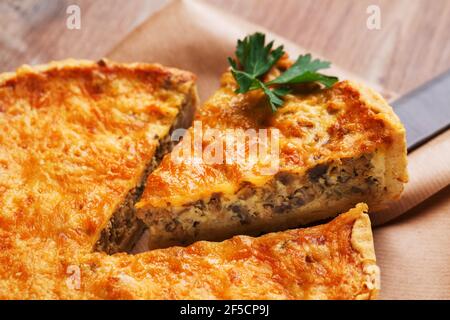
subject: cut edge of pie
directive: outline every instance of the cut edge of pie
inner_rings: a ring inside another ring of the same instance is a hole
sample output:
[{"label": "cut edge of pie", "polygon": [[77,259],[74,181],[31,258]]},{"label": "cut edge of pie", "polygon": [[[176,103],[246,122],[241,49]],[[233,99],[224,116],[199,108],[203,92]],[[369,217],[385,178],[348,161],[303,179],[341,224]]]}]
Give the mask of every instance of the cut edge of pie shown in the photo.
[{"label": "cut edge of pie", "polygon": [[157,168],[163,157],[172,150],[176,142],[171,139],[171,133],[175,130],[182,128],[188,128],[192,122],[198,101],[198,95],[195,86],[193,86],[174,121],[168,132],[159,139],[158,146],[152,158],[146,167],[136,187],[130,190],[122,203],[114,212],[106,227],[102,229],[101,233],[94,249],[98,251],[103,251],[109,254],[131,250],[146,228],[145,223],[137,217],[135,205],[140,199],[144,190],[148,175]]},{"label": "cut edge of pie", "polygon": [[[14,212],[23,212],[23,218],[28,220],[16,232],[38,234],[39,229],[53,229],[52,234],[47,232],[48,237],[73,238],[78,245],[91,249],[112,253],[129,250],[143,231],[145,225],[136,217],[134,205],[140,198],[148,174],[155,169],[164,154],[170,151],[174,144],[169,133],[178,128],[185,128],[190,125],[198,102],[195,76],[191,72],[149,63],[121,63],[103,59],[98,61],[67,59],[34,66],[22,65],[15,72],[0,73],[0,120],[4,126],[10,126],[8,139],[0,137],[6,151],[1,160],[4,168],[8,168],[11,177],[1,181],[6,191],[1,200],[11,205],[2,207],[4,216],[2,222],[7,230],[18,221],[13,219]],[[104,198],[111,200],[102,210],[100,201],[92,190],[96,188],[95,179],[100,190],[110,188],[111,194],[105,191]],[[69,230],[57,233],[58,221],[73,220],[74,225],[64,227]],[[29,184],[20,189],[8,182],[13,176],[13,170],[18,170],[15,175],[20,183]],[[10,199],[28,197],[31,206],[18,206]],[[50,206],[55,206],[60,216],[55,218],[48,218]],[[73,180],[72,172],[76,172],[76,180],[89,179],[85,186],[81,182],[71,187]],[[62,190],[72,188],[71,192],[65,199],[61,195]],[[23,226],[35,223],[36,227],[21,230]],[[41,221],[53,221],[54,225],[40,224]],[[38,210],[43,215],[33,214],[32,210]],[[39,202],[48,195],[47,203]]]}]

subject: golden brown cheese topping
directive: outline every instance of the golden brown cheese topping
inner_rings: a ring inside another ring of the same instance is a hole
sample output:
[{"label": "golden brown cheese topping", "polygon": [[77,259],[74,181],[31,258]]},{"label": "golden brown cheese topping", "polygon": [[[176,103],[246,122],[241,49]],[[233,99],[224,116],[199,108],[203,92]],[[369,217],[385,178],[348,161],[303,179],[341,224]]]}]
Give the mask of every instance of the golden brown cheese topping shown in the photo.
[{"label": "golden brown cheese topping", "polygon": [[[220,243],[198,242],[186,248],[178,247],[158,250],[136,255],[119,254],[108,256],[102,253],[94,253],[81,256],[58,256],[50,242],[37,242],[28,247],[21,240],[9,238],[1,242],[0,269],[3,276],[7,267],[13,269],[14,273],[9,272],[9,278],[0,280],[0,298],[32,298],[135,299],[141,298],[150,299],[362,299],[375,298],[379,288],[379,272],[376,266],[369,218],[364,212],[368,207],[361,204],[327,224],[314,227],[270,234],[257,238],[238,236]],[[5,255],[5,249],[15,252],[15,257]],[[6,234],[0,231],[0,238]]]},{"label": "golden brown cheese topping", "polygon": [[[404,145],[404,129],[397,117],[381,96],[369,89],[358,84],[348,81],[339,82],[330,89],[287,95],[285,106],[272,113],[265,97],[259,90],[242,95],[235,94],[236,84],[230,73],[226,72],[222,79],[222,87],[200,108],[195,119],[201,122],[203,128],[216,128],[223,132],[227,129],[258,129],[278,130],[279,134],[279,171],[284,171],[301,173],[319,164],[338,159],[359,157],[366,153],[370,153],[377,149],[390,149],[394,144]],[[209,196],[213,193],[233,194],[244,182],[250,182],[255,185],[261,185],[274,175],[261,174],[263,168],[277,159],[268,157],[262,162],[257,162],[252,166],[242,165],[237,161],[226,163],[214,163],[196,162],[192,160],[192,153],[180,153],[176,156],[168,155],[164,158],[159,168],[150,175],[141,201],[137,204],[137,208],[152,207],[178,206]],[[218,142],[203,135],[201,141],[204,151],[209,145]],[[182,141],[178,148],[183,150],[183,145],[192,144],[185,150],[194,149],[194,139]],[[399,170],[395,178],[406,183],[407,178],[405,170]],[[238,130],[235,136],[242,134]],[[199,133],[193,133],[194,138]],[[402,155],[404,150],[399,150]]]},{"label": "golden brown cheese topping", "polygon": [[102,298],[125,298],[130,299],[142,297],[153,299],[333,299],[375,298],[379,286],[378,271],[375,261],[369,217],[364,213],[368,206],[361,204],[355,208],[341,215],[330,223],[314,227],[275,233],[256,238],[244,236],[238,236],[220,243],[208,242],[198,242],[186,248],[175,247],[153,251],[135,256],[118,255],[107,258],[93,256],[85,261],[82,269],[88,280],[85,289],[100,294]]},{"label": "golden brown cheese topping", "polygon": [[[0,299],[32,299],[155,298],[160,299],[183,298],[307,298],[338,299],[373,298],[378,290],[378,270],[376,266],[369,218],[363,213],[368,207],[361,205],[326,225],[271,234],[259,238],[237,237],[222,243],[200,242],[186,248],[176,247],[137,255],[89,253],[104,225],[130,189],[134,187],[147,162],[152,158],[159,136],[167,133],[187,94],[194,88],[192,74],[155,65],[100,63],[66,61],[35,68],[23,67],[14,74],[0,74],[0,261]],[[228,182],[237,172],[220,170]]]},{"label": "golden brown cheese topping", "polygon": [[70,61],[65,61],[38,68],[22,67],[14,74],[4,74],[0,78],[0,230],[20,239],[33,241],[38,238],[56,241],[58,247],[65,248],[70,245],[90,250],[103,227],[129,190],[135,186],[147,163],[152,159],[159,137],[167,133],[193,85],[194,78],[190,73],[148,64],[118,64],[102,61],[98,63]]}]

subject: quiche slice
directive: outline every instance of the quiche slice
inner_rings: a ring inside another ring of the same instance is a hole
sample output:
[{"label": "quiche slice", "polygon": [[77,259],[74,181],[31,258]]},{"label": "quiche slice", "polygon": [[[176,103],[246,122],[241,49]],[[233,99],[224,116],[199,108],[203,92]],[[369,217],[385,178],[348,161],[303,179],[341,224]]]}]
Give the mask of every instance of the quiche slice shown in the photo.
[{"label": "quiche slice", "polygon": [[143,183],[148,174],[171,147],[170,130],[190,125],[197,100],[194,76],[189,72],[168,68],[155,64],[123,64],[102,60],[98,62],[67,60],[36,67],[23,66],[14,73],[3,73],[0,77],[0,228],[22,239],[49,239],[89,250],[95,249],[111,253],[128,249],[143,230],[143,224],[135,216],[134,204],[142,193]]},{"label": "quiche slice", "polygon": [[220,243],[201,241],[187,247],[175,247],[151,251],[133,256],[121,254],[106,257],[100,254],[86,255],[79,265],[81,272],[81,281],[80,290],[84,291],[83,296],[92,298],[147,299],[375,299],[380,288],[379,271],[376,262],[369,216],[365,213],[368,207],[364,204],[360,204],[346,213],[342,214],[330,223],[313,227],[268,234],[257,238],[238,236]]},{"label": "quiche slice", "polygon": [[[254,235],[293,228],[329,218],[365,200],[373,211],[382,208],[387,201],[398,198],[407,179],[405,131],[399,119],[381,96],[365,86],[349,81],[339,82],[329,89],[323,89],[312,86],[298,88],[286,96],[284,106],[273,113],[262,91],[251,91],[245,94],[236,94],[237,84],[228,71],[223,75],[220,88],[197,112],[194,123],[172,153],[164,157],[160,165],[148,178],[142,198],[137,204],[138,215],[149,227],[149,248],[159,248],[177,244],[188,244],[198,240],[222,240],[238,234]],[[250,148],[256,144],[266,149],[255,157]],[[265,139],[254,140],[261,131],[266,135]]]},{"label": "quiche slice", "polygon": [[[375,299],[380,288],[379,271],[376,262],[369,217],[365,212],[368,207],[364,204],[360,204],[327,224],[312,227],[268,234],[257,238],[238,236],[220,243],[201,241],[187,247],[174,247],[133,255],[122,253],[109,256],[102,252],[54,258],[48,253],[45,260],[36,267],[39,273],[31,286],[23,283],[18,298],[105,299]],[[14,288],[4,291],[0,280],[0,297],[10,297],[17,292]],[[43,256],[45,251],[38,251]]]},{"label": "quiche slice", "polygon": [[[0,230],[0,299],[299,299],[375,299],[380,288],[379,269],[376,264],[370,221],[366,213],[367,205],[361,204],[324,225],[269,234],[257,238],[238,236],[220,243],[201,241],[187,247],[175,247],[157,250],[135,255],[120,253],[109,255],[103,252],[88,252],[67,245],[62,238],[57,241],[44,238],[23,238],[10,231]],[[53,220],[59,218],[55,213]]]}]

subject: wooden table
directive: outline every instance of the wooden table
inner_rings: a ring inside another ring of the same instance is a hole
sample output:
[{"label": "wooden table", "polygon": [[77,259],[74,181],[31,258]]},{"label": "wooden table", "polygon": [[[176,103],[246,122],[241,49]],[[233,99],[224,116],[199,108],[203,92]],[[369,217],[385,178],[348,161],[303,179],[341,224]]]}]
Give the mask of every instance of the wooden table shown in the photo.
[{"label": "wooden table", "polygon": [[[263,26],[313,51],[321,54],[341,66],[357,74],[362,74],[368,80],[381,83],[385,87],[400,94],[406,92],[450,67],[450,0],[291,0],[206,0],[223,9]],[[11,70],[23,63],[41,63],[49,60],[69,57],[97,59],[107,53],[133,29],[169,0],[133,0],[129,1],[115,0],[98,1],[80,0],[2,0],[0,4],[0,71]],[[67,30],[66,25],[66,9],[71,4],[78,4],[81,9],[82,26],[80,30]],[[367,7],[373,4],[378,5],[381,11],[381,30],[370,30],[366,27]]]},{"label": "wooden table", "polygon": [[[314,52],[318,53],[344,68],[373,82],[379,83],[389,90],[402,94],[450,68],[450,0],[442,0],[259,0],[204,0],[223,9],[267,28]],[[0,71],[11,71],[23,63],[34,64],[67,57],[97,59],[109,52],[132,30],[168,1],[164,0],[109,0],[99,1],[77,0],[2,0],[0,6]],[[431,216],[446,215],[450,214],[450,186],[435,195],[386,228],[407,225],[408,219],[424,219]],[[81,30],[69,30],[66,26],[66,7],[72,3],[81,6]],[[369,5],[377,5],[381,10],[381,30],[369,30],[365,24],[368,17],[366,10]],[[411,239],[418,230],[412,230]],[[431,231],[438,227],[429,225]],[[406,294],[405,298],[418,296]],[[428,241],[434,241],[431,233]],[[432,223],[434,219],[427,219],[428,223]]]}]

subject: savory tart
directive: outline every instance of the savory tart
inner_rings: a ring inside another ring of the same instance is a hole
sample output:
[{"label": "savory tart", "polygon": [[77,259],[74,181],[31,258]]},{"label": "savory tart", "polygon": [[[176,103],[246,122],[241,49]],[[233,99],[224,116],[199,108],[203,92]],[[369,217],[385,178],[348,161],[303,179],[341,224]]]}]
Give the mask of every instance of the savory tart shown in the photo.
[{"label": "savory tart", "polygon": [[101,252],[93,253],[68,252],[64,254],[58,250],[61,243],[43,239],[24,240],[8,236],[6,231],[0,230],[1,247],[0,256],[0,299],[375,299],[380,288],[379,270],[376,264],[370,221],[366,213],[367,205],[359,204],[355,208],[324,225],[269,234],[256,238],[238,236],[220,243],[202,241],[187,247],[175,247],[156,250],[136,255],[120,253],[111,256]]},{"label": "savory tart", "polygon": [[[301,86],[285,96],[284,105],[274,113],[268,105],[268,101],[262,90],[250,91],[244,94],[236,94],[238,86],[231,73],[227,72],[223,75],[220,88],[197,112],[194,124],[171,154],[165,156],[160,165],[148,178],[142,198],[137,204],[138,214],[149,227],[149,248],[159,248],[177,244],[187,244],[200,240],[222,240],[238,234],[254,235],[293,228],[332,217],[338,213],[347,210],[359,202],[367,201],[372,210],[380,209],[387,201],[398,198],[407,179],[405,131],[400,121],[391,108],[379,94],[360,84],[349,81],[341,81],[326,89],[314,86]],[[275,139],[267,138],[264,145],[271,150],[274,144],[278,145],[275,153],[266,150],[253,161],[236,161],[240,156],[247,157],[251,139],[244,132],[276,132]],[[242,153],[236,152],[228,162],[228,146],[243,137],[244,147]],[[206,161],[208,148],[213,156],[223,152],[222,162]],[[202,147],[203,153],[194,152],[198,145]],[[203,134],[208,130],[214,130],[214,135]]]},{"label": "savory tart", "polygon": [[95,254],[85,257],[80,263],[83,297],[95,298],[148,299],[375,299],[380,288],[379,269],[376,264],[370,221],[365,204],[359,204],[354,208],[324,225],[269,234],[256,238],[245,236],[238,236],[220,243],[202,241],[187,247],[175,247],[156,250],[134,256],[121,254],[106,257],[102,254]]},{"label": "savory tart", "polygon": [[149,173],[171,147],[170,131],[179,127],[189,126],[197,103],[195,79],[192,73],[150,64],[121,64],[103,60],[96,62],[68,60],[35,67],[23,66],[14,73],[0,74],[0,229],[22,239],[44,239],[72,244],[90,250],[95,249],[111,253],[129,249],[143,229],[143,224],[135,216],[134,204],[142,193],[143,183]]},{"label": "savory tart", "polygon": [[124,253],[108,254],[129,247],[142,227],[134,215],[133,203],[139,198],[145,176],[171,146],[169,131],[188,122],[197,101],[194,76],[187,72],[151,64],[119,64],[103,60],[98,62],[68,60],[37,67],[23,67],[12,73],[0,74],[0,299],[129,299],[222,298],[357,299],[374,298],[379,288],[379,273],[376,264],[369,218],[365,212],[368,206],[361,204],[326,225],[271,234],[258,238],[239,236],[221,243],[199,242],[187,248],[177,247],[133,255]]}]

